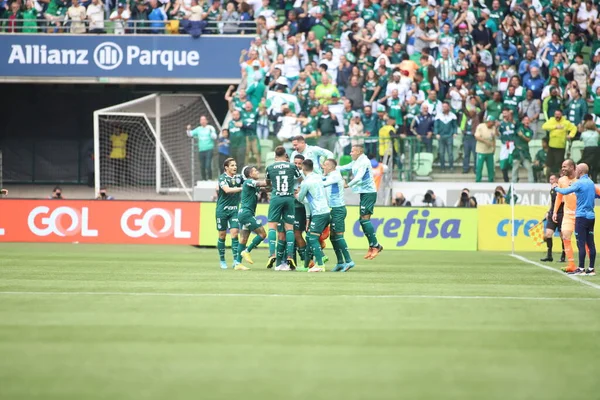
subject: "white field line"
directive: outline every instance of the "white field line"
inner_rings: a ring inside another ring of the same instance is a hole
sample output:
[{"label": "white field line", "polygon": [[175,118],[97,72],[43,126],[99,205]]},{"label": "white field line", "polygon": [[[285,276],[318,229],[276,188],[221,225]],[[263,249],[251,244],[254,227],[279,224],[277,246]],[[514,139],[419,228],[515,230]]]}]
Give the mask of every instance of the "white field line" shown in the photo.
[{"label": "white field line", "polygon": [[581,279],[578,275],[570,275],[563,272],[559,270],[537,262],[528,259],[520,255],[512,254],[511,256],[519,260],[549,271],[551,271],[559,274],[570,279],[588,286],[598,290],[600,290],[600,285],[589,281],[585,279]]},{"label": "white field line", "polygon": [[276,297],[285,298],[305,298],[326,297],[349,298],[382,299],[416,299],[465,300],[517,300],[540,301],[578,301],[582,300],[587,301],[600,301],[600,297],[592,298],[535,297],[501,296],[480,296],[438,295],[330,295],[294,294],[230,293],[178,293],[156,292],[56,292],[22,291],[0,291],[0,296],[128,296],[151,297],[215,298],[222,297],[228,297],[251,298],[249,297],[264,298]]}]

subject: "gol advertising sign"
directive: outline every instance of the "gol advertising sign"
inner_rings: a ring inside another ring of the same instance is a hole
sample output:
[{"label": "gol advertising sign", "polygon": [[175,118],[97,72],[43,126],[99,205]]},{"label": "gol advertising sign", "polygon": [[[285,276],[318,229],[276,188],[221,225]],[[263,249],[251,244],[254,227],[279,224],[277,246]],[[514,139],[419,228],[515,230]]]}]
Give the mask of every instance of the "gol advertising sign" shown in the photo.
[{"label": "gol advertising sign", "polygon": [[199,207],[198,203],[180,202],[151,202],[117,201],[21,200],[6,200],[0,200],[0,242],[64,242],[142,244],[198,244]]},{"label": "gol advertising sign", "polygon": [[[442,250],[475,251],[477,247],[477,209],[414,208],[394,207],[376,207],[372,220],[379,241],[386,250]],[[211,246],[216,245],[217,237],[215,214],[216,203],[201,203],[201,210],[202,219],[200,223],[200,245]],[[350,249],[364,249],[368,247],[367,240],[361,230],[359,222],[359,206],[348,206],[348,215],[346,219],[346,230],[345,237]],[[268,205],[258,204],[256,219],[262,224],[266,226],[267,220]]]}]

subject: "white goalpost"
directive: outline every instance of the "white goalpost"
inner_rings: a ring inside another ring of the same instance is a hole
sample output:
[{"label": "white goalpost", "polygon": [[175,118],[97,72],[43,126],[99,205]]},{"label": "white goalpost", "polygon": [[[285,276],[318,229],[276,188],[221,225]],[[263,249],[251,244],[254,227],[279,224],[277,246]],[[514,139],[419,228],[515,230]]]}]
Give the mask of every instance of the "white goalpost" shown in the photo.
[{"label": "white goalpost", "polygon": [[206,116],[210,124],[220,131],[220,126],[203,95],[199,94],[161,94],[155,93],[141,98],[106,108],[94,112],[94,164],[96,193],[102,187],[106,187],[121,198],[152,199],[158,195],[171,194],[176,197],[191,200],[196,178],[199,177],[199,163],[195,161],[198,155],[194,141],[186,136],[186,128],[188,124],[197,125],[201,115]]}]

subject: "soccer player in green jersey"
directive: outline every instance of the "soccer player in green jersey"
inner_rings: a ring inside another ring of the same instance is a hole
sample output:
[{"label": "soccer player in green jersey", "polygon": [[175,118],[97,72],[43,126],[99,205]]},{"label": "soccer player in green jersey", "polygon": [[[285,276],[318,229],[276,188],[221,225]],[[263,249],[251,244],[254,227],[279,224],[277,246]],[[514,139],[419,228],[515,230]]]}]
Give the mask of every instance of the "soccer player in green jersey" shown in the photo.
[{"label": "soccer player in green jersey", "polygon": [[325,175],[323,182],[326,192],[329,205],[331,208],[331,232],[330,239],[337,259],[337,263],[332,272],[342,271],[346,272],[355,266],[348,250],[347,244],[344,238],[345,226],[345,221],[347,213],[344,196],[344,180],[340,172],[336,170],[337,162],[335,159],[327,159],[323,166]]},{"label": "soccer player in green jersey", "polygon": [[287,265],[279,265],[275,270],[289,270],[296,267],[293,260],[294,242],[294,236],[293,225],[295,221],[294,186],[296,179],[300,178],[300,173],[294,164],[290,163],[284,147],[280,146],[275,148],[275,162],[266,168],[266,182],[272,186],[272,193],[269,205],[268,217],[269,259],[267,266],[270,269],[276,261],[275,252],[277,233],[277,225],[280,221],[284,224],[287,252]]},{"label": "soccer player in green jersey", "polygon": [[[241,235],[237,259],[239,269],[244,270],[249,269],[241,264],[242,256],[250,265],[254,263],[249,253],[260,244],[266,237],[266,233],[264,228],[257,220],[255,216],[258,198],[258,193],[261,187],[266,187],[266,182],[262,181],[258,181],[259,176],[259,172],[257,168],[253,166],[245,166],[242,171],[242,175],[245,179],[242,185],[241,200],[240,210],[238,215],[239,223],[241,227]],[[246,247],[251,230],[256,233],[250,245]]]},{"label": "soccer player in green jersey", "polygon": [[353,179],[343,186],[346,188],[350,187],[354,193],[360,193],[360,222],[361,228],[368,240],[369,244],[369,249],[364,258],[371,260],[375,258],[383,249],[376,238],[375,231],[370,220],[377,198],[377,189],[375,185],[370,159],[364,153],[364,149],[362,145],[353,145],[350,154],[353,161],[346,165],[337,167],[338,171],[352,170]]},{"label": "soccer player in green jersey", "polygon": [[231,237],[233,257],[234,261],[233,265],[234,269],[240,269],[236,263],[238,249],[239,245],[238,238],[239,225],[238,220],[238,207],[240,200],[241,187],[243,180],[241,176],[237,174],[237,166],[236,162],[233,158],[229,158],[224,161],[224,173],[219,176],[218,183],[218,193],[216,211],[216,222],[218,233],[218,240],[217,247],[220,259],[220,267],[227,270],[227,265],[225,259],[225,241],[227,230],[229,227]]},{"label": "soccer player in green jersey", "polygon": [[330,212],[325,190],[321,176],[313,172],[313,160],[305,159],[302,164],[305,177],[302,182],[297,197],[298,201],[307,203],[307,215],[310,214],[310,220],[307,237],[309,245],[312,249],[317,261],[316,265],[308,270],[311,272],[324,272],[325,268],[323,260],[321,256],[319,238],[321,234],[329,224]]}]

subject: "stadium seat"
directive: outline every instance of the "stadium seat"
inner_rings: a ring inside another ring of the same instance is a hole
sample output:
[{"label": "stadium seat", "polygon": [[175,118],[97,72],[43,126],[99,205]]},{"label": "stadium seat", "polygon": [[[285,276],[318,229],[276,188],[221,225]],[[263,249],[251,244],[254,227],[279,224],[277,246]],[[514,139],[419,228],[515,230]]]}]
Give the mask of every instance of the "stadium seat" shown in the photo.
[{"label": "stadium seat", "polygon": [[582,157],[582,154],[584,146],[583,142],[579,140],[577,140],[572,142],[570,150],[570,157],[575,163],[579,163]]},{"label": "stadium seat", "polygon": [[434,157],[432,153],[423,152],[421,153],[417,153],[414,158],[413,168],[413,172],[419,177],[428,177],[432,173]]},{"label": "stadium seat", "polygon": [[463,147],[463,137],[462,135],[458,135],[455,139],[454,137],[453,146],[453,158],[454,162],[459,161],[457,160],[462,159]]},{"label": "stadium seat", "polygon": [[436,139],[435,138],[432,142],[432,152],[434,161],[438,160],[439,154],[439,141]]},{"label": "stadium seat", "polygon": [[535,160],[535,157],[540,149],[542,148],[542,140],[538,139],[536,140],[531,140],[529,143],[529,150],[531,157],[532,160]]},{"label": "stadium seat", "polygon": [[342,155],[339,160],[339,165],[341,166],[346,165],[352,162],[352,159],[350,155]]},{"label": "stadium seat", "polygon": [[273,140],[267,139],[260,139],[259,144],[260,148],[261,158],[262,160],[266,160],[268,157],[268,153],[272,152],[274,147],[274,145]]},{"label": "stadium seat", "polygon": [[271,152],[273,151],[266,153],[265,161],[264,162],[266,168],[275,162],[275,152]]}]

